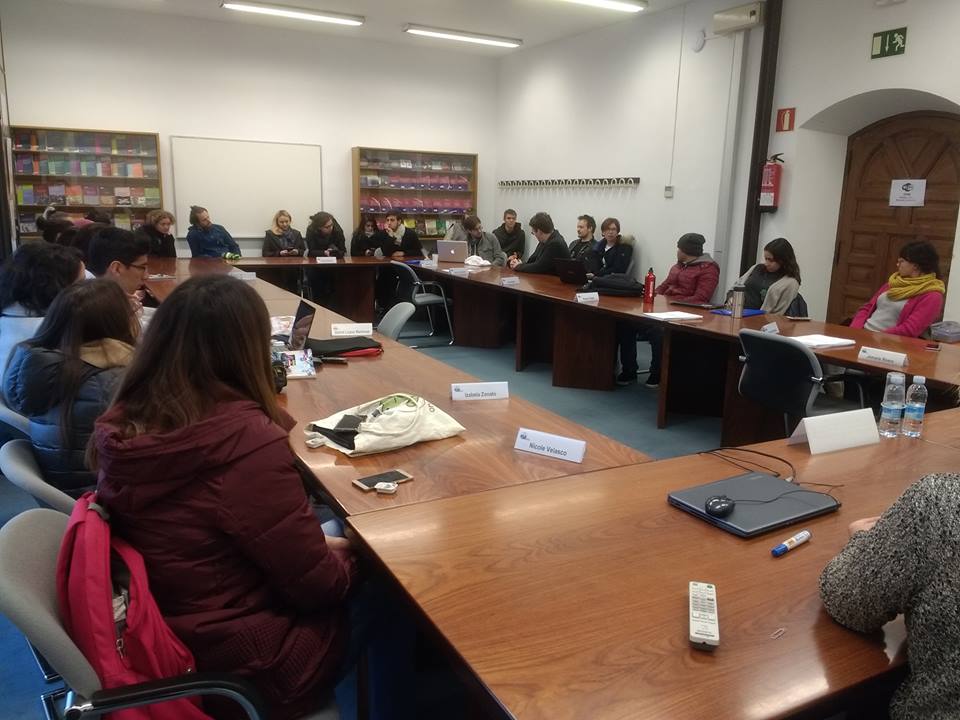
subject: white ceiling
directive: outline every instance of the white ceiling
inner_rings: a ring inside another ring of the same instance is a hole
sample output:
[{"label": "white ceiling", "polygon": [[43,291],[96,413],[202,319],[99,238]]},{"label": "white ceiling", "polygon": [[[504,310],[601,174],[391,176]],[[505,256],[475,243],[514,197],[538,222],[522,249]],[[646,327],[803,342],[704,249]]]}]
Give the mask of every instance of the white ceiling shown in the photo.
[{"label": "white ceiling", "polygon": [[[614,23],[633,20],[638,15],[578,5],[560,0],[263,0],[269,3],[366,16],[366,23],[361,28],[349,28],[326,24],[257,16],[222,9],[218,0],[61,0],[74,5],[84,5],[176,15],[186,18],[198,18],[292,29],[299,31],[332,34],[344,37],[439,47],[488,56],[501,56],[517,50],[492,48],[464,43],[411,36],[401,32],[403,25],[410,23],[522,39],[525,48],[572,36]],[[650,0],[650,7],[639,16],[683,4],[688,0]]]}]

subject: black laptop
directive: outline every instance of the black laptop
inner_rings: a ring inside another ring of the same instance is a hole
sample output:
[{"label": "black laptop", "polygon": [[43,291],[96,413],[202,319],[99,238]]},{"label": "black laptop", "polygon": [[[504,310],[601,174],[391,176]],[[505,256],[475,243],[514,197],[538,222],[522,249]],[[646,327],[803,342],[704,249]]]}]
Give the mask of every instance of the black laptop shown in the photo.
[{"label": "black laptop", "polygon": [[[765,473],[752,472],[668,493],[668,503],[739,537],[751,537],[839,509],[840,503],[832,497],[821,492],[789,482]],[[706,514],[705,503],[709,497],[724,495],[736,501],[733,512],[724,519]]]},{"label": "black laptop", "polygon": [[691,307],[707,310],[719,309],[725,307],[724,305],[705,302],[707,303],[700,303],[689,301],[670,301],[671,305]]},{"label": "black laptop", "polygon": [[561,280],[565,283],[579,285],[584,285],[587,281],[587,274],[586,267],[582,259],[575,259],[563,258],[561,259],[555,259],[555,267],[556,273]]}]

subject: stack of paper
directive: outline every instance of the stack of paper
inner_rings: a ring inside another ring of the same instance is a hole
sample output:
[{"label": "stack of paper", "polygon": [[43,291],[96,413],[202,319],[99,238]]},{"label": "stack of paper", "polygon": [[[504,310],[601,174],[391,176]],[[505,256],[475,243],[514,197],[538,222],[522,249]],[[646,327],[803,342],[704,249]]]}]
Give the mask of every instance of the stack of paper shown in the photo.
[{"label": "stack of paper", "polygon": [[808,347],[815,348],[840,347],[855,345],[856,341],[849,339],[815,334],[810,335],[796,336],[791,338],[797,341]]},{"label": "stack of paper", "polygon": [[644,313],[644,316],[654,319],[664,321],[703,320],[702,316],[695,314],[678,311],[670,311],[666,312],[648,312]]}]

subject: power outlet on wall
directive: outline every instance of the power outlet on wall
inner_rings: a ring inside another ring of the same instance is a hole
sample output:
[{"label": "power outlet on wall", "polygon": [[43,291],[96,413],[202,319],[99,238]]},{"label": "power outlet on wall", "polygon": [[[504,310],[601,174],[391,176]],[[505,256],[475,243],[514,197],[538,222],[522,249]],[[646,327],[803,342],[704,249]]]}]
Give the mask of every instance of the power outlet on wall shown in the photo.
[{"label": "power outlet on wall", "polygon": [[664,197],[669,199],[674,197],[674,186],[670,185],[665,185],[664,190]]}]

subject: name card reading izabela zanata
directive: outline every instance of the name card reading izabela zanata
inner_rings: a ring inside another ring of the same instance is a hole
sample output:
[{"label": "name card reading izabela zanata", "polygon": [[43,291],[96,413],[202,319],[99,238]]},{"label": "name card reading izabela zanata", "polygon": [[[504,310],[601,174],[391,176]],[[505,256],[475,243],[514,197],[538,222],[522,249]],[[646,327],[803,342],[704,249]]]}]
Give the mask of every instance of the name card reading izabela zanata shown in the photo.
[{"label": "name card reading izabela zanata", "polygon": [[464,400],[482,400],[505,399],[509,397],[508,382],[482,382],[480,383],[453,383],[451,386],[451,396],[453,401]]},{"label": "name card reading izabela zanata", "polygon": [[515,449],[577,463],[582,463],[586,447],[585,441],[565,437],[528,429],[520,427],[515,444]]},{"label": "name card reading izabela zanata", "polygon": [[331,323],[331,337],[373,336],[373,328],[372,323]]}]

